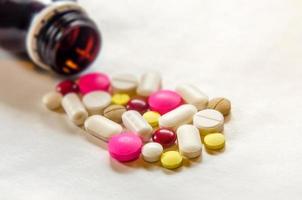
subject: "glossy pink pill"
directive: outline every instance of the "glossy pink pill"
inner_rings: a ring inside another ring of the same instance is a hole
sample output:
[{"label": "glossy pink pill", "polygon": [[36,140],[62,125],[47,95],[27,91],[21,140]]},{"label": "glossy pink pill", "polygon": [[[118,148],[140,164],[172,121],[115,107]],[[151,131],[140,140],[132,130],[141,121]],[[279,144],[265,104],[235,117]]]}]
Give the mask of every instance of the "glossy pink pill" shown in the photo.
[{"label": "glossy pink pill", "polygon": [[181,96],[177,93],[173,91],[169,90],[160,90],[150,95],[148,99],[148,102],[151,110],[159,112],[162,115],[176,108],[182,104],[182,100]]},{"label": "glossy pink pill", "polygon": [[78,83],[79,89],[82,94],[86,94],[90,92],[100,90],[104,91],[108,91],[110,86],[110,82],[109,78],[106,74],[100,73],[94,72],[96,73],[92,73],[86,74],[82,76],[78,79]]},{"label": "glossy pink pill", "polygon": [[142,145],[143,145],[142,141],[138,135],[137,137],[137,134],[129,132],[125,133],[124,133],[112,136],[108,144],[108,150],[111,156],[112,157],[121,162],[126,162],[135,160],[139,158],[141,151]]}]

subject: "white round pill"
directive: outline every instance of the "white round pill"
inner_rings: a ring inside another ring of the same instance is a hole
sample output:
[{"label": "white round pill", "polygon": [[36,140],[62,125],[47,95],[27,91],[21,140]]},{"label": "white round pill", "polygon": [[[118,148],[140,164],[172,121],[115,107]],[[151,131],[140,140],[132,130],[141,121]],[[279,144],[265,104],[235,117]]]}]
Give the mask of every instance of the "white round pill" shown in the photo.
[{"label": "white round pill", "polygon": [[85,94],[82,100],[84,105],[88,111],[90,115],[98,114],[102,114],[103,110],[111,103],[111,97],[109,93],[102,91],[97,91],[88,93],[86,95]]},{"label": "white round pill", "polygon": [[148,162],[155,162],[159,160],[163,152],[163,148],[161,144],[155,142],[152,142],[145,144],[142,149],[142,155],[144,160]]},{"label": "white round pill", "polygon": [[49,109],[51,110],[58,109],[61,105],[62,98],[62,94],[54,91],[50,92],[44,95],[42,99],[43,104]]},{"label": "white round pill", "polygon": [[138,85],[138,81],[136,77],[134,75],[128,74],[119,74],[112,77],[111,82],[112,88],[114,92],[121,92],[126,93],[130,92],[130,93],[135,91]]},{"label": "white round pill", "polygon": [[204,136],[208,134],[208,133],[221,132],[223,129],[224,122],[224,118],[222,114],[219,112],[215,110],[211,109],[206,109],[201,111],[200,111],[194,115],[193,119],[193,123],[199,130],[202,136],[203,135]]}]

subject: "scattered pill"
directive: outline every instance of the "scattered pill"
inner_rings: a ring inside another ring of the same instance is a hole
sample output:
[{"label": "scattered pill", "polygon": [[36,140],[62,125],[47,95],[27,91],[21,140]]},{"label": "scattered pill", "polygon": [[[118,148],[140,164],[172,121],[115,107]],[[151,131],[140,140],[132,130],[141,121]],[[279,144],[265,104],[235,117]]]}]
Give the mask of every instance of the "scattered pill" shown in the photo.
[{"label": "scattered pill", "polygon": [[160,114],[164,114],[176,108],[182,104],[182,99],[180,95],[173,91],[169,90],[161,90],[156,92],[155,92],[149,96],[148,101],[150,108],[153,111],[159,112]]},{"label": "scattered pill", "polygon": [[122,115],[125,111],[126,113],[126,108],[124,106],[120,105],[111,105],[106,108],[105,109],[103,113],[104,116],[109,119],[118,123],[121,123],[122,121]]},{"label": "scattered pill", "polygon": [[67,94],[68,93],[75,92],[76,94],[79,90],[78,85],[71,80],[66,80],[59,82],[56,86],[56,91],[62,94],[63,95]]},{"label": "scattered pill", "polygon": [[135,93],[135,91],[138,85],[138,81],[136,77],[134,75],[128,74],[119,74],[112,77],[111,82],[112,88],[115,93],[126,93],[131,94]]},{"label": "scattered pill", "polygon": [[213,134],[209,134],[204,137],[204,143],[206,148],[212,150],[219,150],[223,148],[224,148],[225,144],[225,138],[223,134],[219,133],[211,133]]},{"label": "scattered pill", "polygon": [[93,91],[95,92],[90,92],[85,95],[84,95],[82,100],[84,105],[88,111],[90,115],[98,114],[102,114],[105,107],[106,108],[111,102],[111,97],[109,93],[102,91]]},{"label": "scattered pill", "polygon": [[89,73],[82,76],[78,79],[78,84],[80,92],[84,95],[85,94],[93,91],[97,91],[99,90],[104,91],[108,91],[110,86],[110,81],[108,76],[102,73],[98,73],[97,72],[93,73]]},{"label": "scattered pill", "polygon": [[182,157],[180,153],[176,151],[168,151],[164,153],[163,153],[161,157],[161,163],[164,168],[171,169],[175,169],[181,166],[183,158]]},{"label": "scattered pill", "polygon": [[214,109],[220,112],[225,116],[229,114],[231,109],[231,103],[228,99],[221,97],[217,97],[219,98],[214,98],[209,101],[208,108],[213,109]]},{"label": "scattered pill", "polygon": [[177,129],[177,136],[178,146],[180,153],[184,156],[188,158],[195,158],[200,156],[202,151],[202,145],[199,131],[195,126],[186,124],[181,126]]},{"label": "scattered pill", "polygon": [[58,109],[61,105],[62,98],[62,94],[58,92],[52,91],[54,92],[50,92],[44,95],[42,99],[43,104],[49,109],[51,110]]},{"label": "scattered pill", "polygon": [[152,130],[152,128],[141,115],[139,112],[132,110],[128,111],[126,111],[122,116],[122,120],[125,127],[130,131],[136,132],[143,140],[145,142],[149,141],[152,135],[153,128]]},{"label": "scattered pill", "polygon": [[195,106],[188,104],[184,104],[173,110],[163,115],[159,118],[159,126],[163,128],[166,128],[175,129],[181,125],[189,123],[191,123],[194,115],[195,114],[197,113],[197,110]]},{"label": "scattered pill", "polygon": [[135,110],[142,114],[146,112],[148,110],[149,106],[146,100],[145,100],[141,98],[134,98],[130,100],[127,104],[127,107],[126,105],[127,110]]},{"label": "scattered pill", "polygon": [[155,131],[152,136],[152,140],[155,142],[160,143],[164,148],[169,147],[175,144],[176,139],[177,137],[174,131],[167,129],[162,128]]},{"label": "scattered pill", "polygon": [[147,111],[149,112],[145,112],[143,115],[144,119],[153,127],[157,127],[158,126],[158,122],[159,118],[161,115],[159,113],[152,111]]},{"label": "scattered pill", "polygon": [[150,143],[145,144],[142,149],[142,155],[144,160],[148,162],[157,162],[160,158],[163,152],[163,147],[158,143],[154,142],[150,142]]},{"label": "scattered pill", "polygon": [[114,136],[113,135],[119,134],[121,133],[123,129],[121,125],[100,115],[95,115],[88,117],[85,121],[84,126],[86,131],[91,134],[100,139],[105,140],[103,141],[108,141],[110,137]]},{"label": "scattered pill", "polygon": [[129,102],[130,98],[131,97],[127,94],[121,93],[116,93],[118,94],[114,94],[112,97],[112,103],[118,105],[125,105]]},{"label": "scattered pill", "polygon": [[224,122],[224,118],[222,114],[219,112],[215,110],[211,109],[207,109],[200,111],[194,115],[193,119],[193,123],[199,130],[202,136],[204,136],[210,133],[219,132],[221,132],[223,129]]},{"label": "scattered pill", "polygon": [[143,145],[142,141],[139,136],[133,133],[123,133],[121,134],[115,135],[110,138],[108,145],[108,150],[111,156],[112,157],[121,162],[126,162],[135,160],[139,158],[141,151],[142,145]]},{"label": "scattered pill", "polygon": [[76,93],[69,93],[65,95],[62,100],[62,106],[67,114],[71,121],[77,125],[82,125],[87,117],[88,117],[88,113],[85,108],[80,99]]},{"label": "scattered pill", "polygon": [[137,94],[141,96],[146,97],[150,95],[154,92],[158,91],[161,87],[161,77],[159,73],[155,72],[150,72],[143,74],[140,80],[137,90]]},{"label": "scattered pill", "polygon": [[187,84],[182,84],[184,85],[179,85],[176,89],[176,90],[181,96],[185,101],[186,103],[194,105],[198,110],[202,110],[206,108],[207,108],[208,102],[208,96],[206,95],[202,92],[195,86]]}]

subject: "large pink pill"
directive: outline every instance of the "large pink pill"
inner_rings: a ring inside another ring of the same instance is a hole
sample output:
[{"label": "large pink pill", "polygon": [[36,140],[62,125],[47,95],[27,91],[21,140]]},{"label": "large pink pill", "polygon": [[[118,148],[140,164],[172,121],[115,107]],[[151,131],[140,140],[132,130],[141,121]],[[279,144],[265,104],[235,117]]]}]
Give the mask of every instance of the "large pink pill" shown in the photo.
[{"label": "large pink pill", "polygon": [[139,158],[141,151],[142,145],[143,145],[142,141],[139,136],[133,133],[124,133],[112,136],[108,144],[108,149],[111,156],[112,157],[121,162],[126,162],[135,160]]},{"label": "large pink pill", "polygon": [[148,99],[148,102],[151,110],[156,111],[163,115],[164,114],[176,108],[182,104],[182,100],[181,96],[177,93],[173,91],[169,90],[160,90],[150,95]]},{"label": "large pink pill", "polygon": [[78,83],[79,89],[82,94],[86,94],[90,92],[100,90],[104,91],[108,91],[110,86],[110,82],[109,78],[106,74],[100,73],[94,72],[96,73],[92,73],[86,74],[82,76],[78,79]]}]

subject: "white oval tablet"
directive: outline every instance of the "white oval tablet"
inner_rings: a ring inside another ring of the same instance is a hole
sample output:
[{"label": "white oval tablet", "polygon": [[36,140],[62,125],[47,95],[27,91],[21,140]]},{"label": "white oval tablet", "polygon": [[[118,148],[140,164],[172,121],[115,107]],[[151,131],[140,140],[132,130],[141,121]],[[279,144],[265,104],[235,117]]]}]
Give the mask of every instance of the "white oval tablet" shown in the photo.
[{"label": "white oval tablet", "polygon": [[62,98],[62,94],[58,92],[53,91],[51,92],[50,92],[44,95],[42,99],[43,104],[49,109],[51,110],[58,109],[61,105]]},{"label": "white oval tablet", "polygon": [[184,85],[179,85],[176,89],[176,90],[181,96],[185,101],[186,103],[194,105],[197,109],[198,110],[202,110],[206,108],[207,108],[209,98],[195,86],[188,84],[182,84]]},{"label": "white oval tablet", "polygon": [[197,127],[202,135],[204,136],[208,134],[208,133],[221,132],[222,132],[224,123],[224,118],[222,114],[218,111],[211,109],[206,109],[201,111],[200,111],[194,115],[193,120],[193,125]]},{"label": "white oval tablet", "polygon": [[160,158],[163,152],[163,148],[161,144],[155,142],[152,142],[145,144],[142,149],[142,155],[144,160],[148,162],[157,162]]},{"label": "white oval tablet", "polygon": [[111,103],[111,96],[109,93],[102,91],[93,91],[95,92],[90,92],[83,96],[82,102],[88,111],[90,115],[101,114],[102,114],[103,110]]},{"label": "white oval tablet", "polygon": [[149,72],[144,74],[143,74],[140,80],[137,90],[137,94],[144,97],[150,96],[152,93],[158,91],[161,87],[161,77],[159,73],[155,72]]},{"label": "white oval tablet", "polygon": [[100,115],[94,115],[87,118],[84,124],[85,130],[89,133],[102,140],[107,141],[114,135],[119,134],[121,133],[123,129],[121,125]]},{"label": "white oval tablet", "polygon": [[145,142],[149,141],[152,135],[153,128],[152,130],[152,128],[139,112],[133,110],[129,110],[129,111],[124,112],[122,116],[122,120],[125,127],[130,131],[136,132]]},{"label": "white oval tablet", "polygon": [[192,121],[192,119],[195,113],[197,113],[197,110],[195,106],[188,104],[184,104],[169,112],[163,115],[159,118],[159,126],[164,128],[168,128],[175,129],[181,125],[185,124],[193,122]]},{"label": "white oval tablet", "polygon": [[76,93],[69,93],[65,95],[62,100],[62,106],[65,111],[72,122],[76,124],[77,125],[82,125],[88,116],[88,113],[85,108],[80,99]]},{"label": "white oval tablet", "polygon": [[202,151],[202,146],[201,139],[199,131],[195,126],[191,125],[181,125],[177,130],[177,142],[180,153],[184,156],[188,158],[194,158],[199,157]]},{"label": "white oval tablet", "polygon": [[120,74],[113,76],[111,80],[111,85],[114,92],[127,93],[131,93],[136,90],[137,86],[138,86],[138,82],[137,78],[133,75],[129,74]]}]

